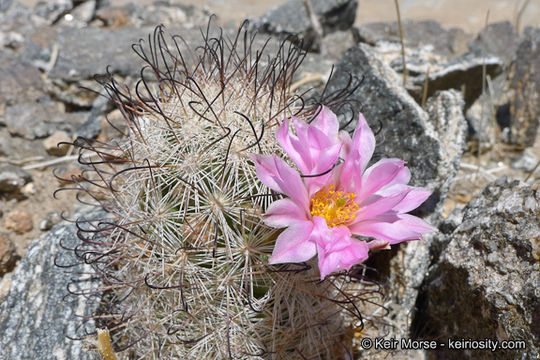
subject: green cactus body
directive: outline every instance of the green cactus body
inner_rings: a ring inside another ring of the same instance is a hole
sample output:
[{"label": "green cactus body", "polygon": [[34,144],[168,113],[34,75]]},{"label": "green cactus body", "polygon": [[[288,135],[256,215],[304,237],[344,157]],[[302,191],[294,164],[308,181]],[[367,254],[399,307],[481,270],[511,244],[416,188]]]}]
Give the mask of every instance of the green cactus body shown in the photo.
[{"label": "green cactus body", "polygon": [[193,66],[186,64],[177,47],[167,43],[162,28],[157,28],[152,43],[138,49],[148,63],[152,79],[146,77],[133,89],[121,85],[113,78],[103,85],[124,115],[127,125],[125,136],[106,144],[82,145],[82,158],[89,167],[87,181],[79,181],[79,188],[95,200],[97,205],[106,209],[109,215],[92,234],[94,241],[84,240],[81,257],[91,265],[107,286],[95,290],[103,294],[101,311],[95,317],[99,325],[110,328],[113,343],[121,358],[168,359],[341,359],[351,351],[351,321],[359,317],[356,304],[364,286],[340,277],[328,277],[323,283],[319,279],[316,263],[269,266],[267,262],[280,229],[267,228],[262,221],[262,213],[276,197],[257,178],[249,153],[282,154],[273,133],[285,116],[295,115],[308,121],[316,108],[306,106],[288,93],[291,77],[305,55],[284,41],[264,67],[252,37],[242,40],[244,29],[230,39],[206,35],[201,48],[191,52],[198,59]]}]

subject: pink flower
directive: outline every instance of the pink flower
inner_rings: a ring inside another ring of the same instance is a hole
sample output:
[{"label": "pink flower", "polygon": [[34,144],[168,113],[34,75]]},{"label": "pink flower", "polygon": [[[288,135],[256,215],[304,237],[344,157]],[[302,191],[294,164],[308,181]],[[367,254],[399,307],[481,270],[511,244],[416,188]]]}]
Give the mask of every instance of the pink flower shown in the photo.
[{"label": "pink flower", "polygon": [[[286,119],[275,134],[278,142],[301,172],[302,176],[282,159],[274,155],[253,155],[258,177],[269,188],[287,196],[270,204],[264,216],[265,223],[270,226],[285,229],[279,236],[269,263],[274,264],[306,261],[317,254],[321,280],[334,271],[349,270],[351,266],[362,262],[368,258],[369,249],[384,248],[391,244],[418,239],[425,233],[434,231],[433,227],[421,219],[406,213],[416,208],[428,198],[431,192],[423,188],[408,186],[410,175],[404,161],[397,159],[383,159],[366,169],[375,147],[375,137],[361,113],[358,124],[352,138],[344,131],[340,132],[337,116],[324,106],[311,125],[292,117],[296,135],[289,132],[289,124]],[[369,242],[356,239],[354,235],[375,238]],[[338,164],[340,154],[343,161]]]}]

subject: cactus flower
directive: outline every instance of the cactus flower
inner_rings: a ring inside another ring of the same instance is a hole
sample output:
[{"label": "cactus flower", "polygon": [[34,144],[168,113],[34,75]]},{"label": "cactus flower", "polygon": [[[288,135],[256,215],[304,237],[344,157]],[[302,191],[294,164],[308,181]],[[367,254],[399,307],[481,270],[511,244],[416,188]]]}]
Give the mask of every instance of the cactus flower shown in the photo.
[{"label": "cactus flower", "polygon": [[[369,249],[382,248],[405,241],[419,239],[424,234],[435,229],[424,220],[406,213],[416,208],[428,198],[431,192],[425,188],[409,186],[410,174],[403,161],[395,158],[381,160],[369,167],[367,165],[372,156],[375,145],[375,138],[364,117],[360,113],[358,125],[352,137],[345,131],[339,132],[339,125],[335,114],[323,106],[311,125],[292,117],[296,135],[291,133],[288,120],[284,120],[275,135],[281,147],[298,168],[300,173],[276,155],[253,155],[258,177],[269,188],[287,196],[270,204],[264,216],[265,223],[274,228],[286,228],[278,237],[269,264],[275,264],[307,261],[317,254],[321,280],[334,271],[346,270],[368,258]],[[369,242],[357,239],[356,236],[372,238]]]}]

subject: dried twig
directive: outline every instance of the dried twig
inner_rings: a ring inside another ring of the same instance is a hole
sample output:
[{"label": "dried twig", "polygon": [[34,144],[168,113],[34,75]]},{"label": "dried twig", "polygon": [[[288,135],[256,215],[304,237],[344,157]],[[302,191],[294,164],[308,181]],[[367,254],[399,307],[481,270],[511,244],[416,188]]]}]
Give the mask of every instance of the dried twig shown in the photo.
[{"label": "dried twig", "polygon": [[399,31],[401,44],[402,60],[403,82],[404,87],[406,85],[407,77],[407,72],[406,63],[405,52],[404,39],[402,26],[400,12],[399,5],[399,1],[395,0],[395,5],[397,14],[398,24]]}]

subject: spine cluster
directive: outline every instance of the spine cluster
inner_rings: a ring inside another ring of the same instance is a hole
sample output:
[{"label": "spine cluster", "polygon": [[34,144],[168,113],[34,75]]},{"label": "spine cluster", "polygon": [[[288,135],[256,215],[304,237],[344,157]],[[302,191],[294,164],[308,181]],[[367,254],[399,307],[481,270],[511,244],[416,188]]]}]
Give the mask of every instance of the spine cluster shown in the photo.
[{"label": "spine cluster", "polygon": [[[321,283],[315,263],[269,266],[267,262],[280,230],[264,226],[262,215],[270,203],[278,198],[257,177],[250,154],[281,154],[274,133],[285,117],[293,115],[309,122],[317,107],[306,105],[299,97],[289,93],[292,77],[306,54],[284,41],[272,51],[267,43],[256,49],[257,40],[243,27],[231,38],[209,25],[200,47],[188,49],[180,37],[168,37],[159,26],[148,39],[134,46],[134,50],[147,63],[137,84],[131,88],[112,77],[102,84],[110,99],[123,114],[127,125],[119,138],[106,144],[79,138],[74,144],[80,148],[80,161],[87,168],[82,176],[73,179],[80,200],[106,210],[103,217],[80,222],[80,246],[75,249],[78,256],[91,266],[104,285],[90,289],[82,295],[101,301],[100,312],[93,317],[99,327],[106,327],[111,331],[113,345],[121,358],[162,359],[337,359],[350,353],[354,327],[362,325],[361,307],[378,299],[379,292],[353,273],[331,276]],[[339,94],[328,97],[334,101]]]}]

